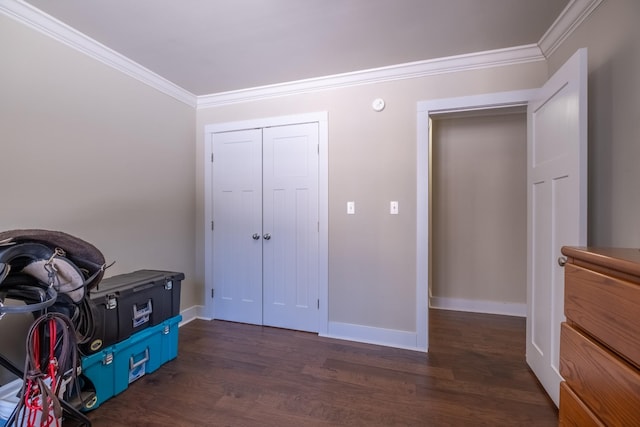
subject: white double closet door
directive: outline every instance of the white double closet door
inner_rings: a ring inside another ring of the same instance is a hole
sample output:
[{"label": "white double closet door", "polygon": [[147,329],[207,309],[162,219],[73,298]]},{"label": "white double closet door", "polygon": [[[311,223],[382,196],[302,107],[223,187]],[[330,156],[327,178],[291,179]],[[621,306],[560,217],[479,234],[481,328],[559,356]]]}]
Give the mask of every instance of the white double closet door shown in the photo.
[{"label": "white double closet door", "polygon": [[213,224],[213,257],[214,317],[218,319],[318,332],[318,249],[319,241],[318,174],[318,123],[301,124],[215,133],[212,142],[213,164],[212,176]]}]

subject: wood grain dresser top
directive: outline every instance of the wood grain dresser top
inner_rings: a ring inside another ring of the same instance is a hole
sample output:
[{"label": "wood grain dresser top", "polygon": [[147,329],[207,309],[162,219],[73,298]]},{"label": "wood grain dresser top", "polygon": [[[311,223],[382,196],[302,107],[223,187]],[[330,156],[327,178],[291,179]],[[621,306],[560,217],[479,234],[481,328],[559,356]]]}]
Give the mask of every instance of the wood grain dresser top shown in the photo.
[{"label": "wood grain dresser top", "polygon": [[636,248],[615,248],[593,247],[575,247],[563,246],[561,252],[567,257],[619,271],[633,275],[640,276],[640,249]]}]

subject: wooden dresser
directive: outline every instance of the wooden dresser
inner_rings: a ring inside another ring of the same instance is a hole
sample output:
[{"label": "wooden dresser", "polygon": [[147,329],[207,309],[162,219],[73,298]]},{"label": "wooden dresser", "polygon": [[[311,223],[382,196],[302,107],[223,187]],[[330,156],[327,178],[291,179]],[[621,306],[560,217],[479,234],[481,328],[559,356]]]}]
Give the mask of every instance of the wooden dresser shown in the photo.
[{"label": "wooden dresser", "polygon": [[597,426],[640,426],[640,249],[635,249],[562,247],[562,252],[567,258],[565,266],[565,313],[567,320],[561,326],[560,361],[560,373],[565,380],[560,387],[559,425],[584,427]]}]

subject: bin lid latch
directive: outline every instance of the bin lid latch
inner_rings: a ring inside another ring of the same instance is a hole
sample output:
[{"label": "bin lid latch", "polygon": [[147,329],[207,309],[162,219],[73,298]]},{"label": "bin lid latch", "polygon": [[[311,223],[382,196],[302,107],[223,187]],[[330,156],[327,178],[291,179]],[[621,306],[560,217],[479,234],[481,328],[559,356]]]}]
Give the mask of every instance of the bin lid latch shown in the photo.
[{"label": "bin lid latch", "polygon": [[115,294],[111,294],[106,296],[106,309],[110,310],[113,309],[117,308],[117,304],[118,304],[117,300],[117,296]]}]

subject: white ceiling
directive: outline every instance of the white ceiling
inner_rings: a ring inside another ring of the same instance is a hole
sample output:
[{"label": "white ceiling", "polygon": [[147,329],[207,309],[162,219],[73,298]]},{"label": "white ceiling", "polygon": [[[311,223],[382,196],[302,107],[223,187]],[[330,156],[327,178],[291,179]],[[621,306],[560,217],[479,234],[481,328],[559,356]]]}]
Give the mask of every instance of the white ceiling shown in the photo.
[{"label": "white ceiling", "polygon": [[537,43],[566,6],[570,0],[180,0],[25,0],[30,4],[152,71],[195,95],[204,95],[370,69],[411,62]]}]

